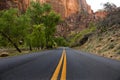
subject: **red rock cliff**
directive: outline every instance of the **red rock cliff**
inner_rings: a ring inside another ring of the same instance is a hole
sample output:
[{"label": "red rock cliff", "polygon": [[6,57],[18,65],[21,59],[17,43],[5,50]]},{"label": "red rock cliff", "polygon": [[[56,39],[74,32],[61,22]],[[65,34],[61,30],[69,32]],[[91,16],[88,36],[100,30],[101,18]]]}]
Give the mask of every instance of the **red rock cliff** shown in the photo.
[{"label": "red rock cliff", "polygon": [[[37,2],[37,1],[41,3],[50,3],[55,11],[60,14],[62,14],[60,15],[64,18],[69,16],[75,13],[77,13],[83,11],[84,11],[90,14],[92,13],[91,7],[86,3],[86,0],[32,0],[36,2]],[[10,7],[17,7],[22,11],[24,12],[29,5],[30,4],[30,0],[1,0],[0,3],[0,9],[4,9]]]},{"label": "red rock cliff", "polygon": [[92,14],[92,12],[91,8],[86,2],[86,0],[36,0],[44,3],[50,3],[55,11],[61,14],[63,18],[66,17],[70,16],[71,15],[79,12],[84,11],[90,14]]},{"label": "red rock cliff", "polygon": [[95,17],[96,19],[103,18],[107,15],[107,12],[105,11],[99,11],[95,12]]},{"label": "red rock cliff", "polygon": [[7,9],[11,7],[15,8],[19,8],[22,12],[26,10],[30,3],[30,0],[1,0],[0,3],[0,10]]}]

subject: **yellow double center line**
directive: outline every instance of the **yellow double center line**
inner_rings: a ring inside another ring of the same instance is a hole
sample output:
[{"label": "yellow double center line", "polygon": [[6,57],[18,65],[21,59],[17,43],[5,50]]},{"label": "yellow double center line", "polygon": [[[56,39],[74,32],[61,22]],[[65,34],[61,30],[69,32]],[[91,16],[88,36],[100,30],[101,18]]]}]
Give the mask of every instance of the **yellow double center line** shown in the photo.
[{"label": "yellow double center line", "polygon": [[[58,66],[57,66],[53,75],[51,79],[52,80],[57,80],[58,78],[58,76],[60,72],[61,66],[62,68],[62,70],[60,80],[66,80],[66,62],[67,64],[66,59],[66,52],[67,51],[63,50],[62,55],[59,62]],[[62,67],[62,62],[63,62],[63,66]],[[65,61],[63,61],[63,60],[64,60]]]}]

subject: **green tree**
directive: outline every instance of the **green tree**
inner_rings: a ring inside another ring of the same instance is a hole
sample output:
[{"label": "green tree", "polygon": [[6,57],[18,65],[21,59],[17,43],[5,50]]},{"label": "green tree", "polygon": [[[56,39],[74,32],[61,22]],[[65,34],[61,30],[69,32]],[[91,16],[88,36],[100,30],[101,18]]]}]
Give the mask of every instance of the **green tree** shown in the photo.
[{"label": "green tree", "polygon": [[0,33],[3,38],[7,39],[7,41],[11,43],[16,49],[17,51],[21,52],[21,51],[18,46],[20,41],[23,40],[23,39],[25,35],[26,26],[27,28],[29,26],[29,22],[30,22],[26,15],[20,15],[18,10],[16,9],[8,9],[10,10],[6,10],[0,11]]},{"label": "green tree", "polygon": [[51,6],[48,4],[43,4],[32,2],[30,7],[28,8],[27,13],[30,17],[31,19],[31,24],[34,25],[38,25],[43,24],[45,27],[45,39],[46,37],[45,41],[46,39],[45,43],[46,41],[46,46],[47,48],[51,48],[54,43],[53,37],[56,30],[55,26],[57,25],[60,20],[60,16],[53,11],[52,10]]},{"label": "green tree", "polygon": [[37,2],[31,2],[31,6],[27,9],[27,16],[28,14],[31,19],[31,21],[32,25],[36,24],[34,25],[39,24],[43,23],[43,21],[42,17],[47,15],[48,13],[49,15],[49,11],[50,12],[52,8],[51,7],[49,4],[41,4]]},{"label": "green tree", "polygon": [[51,11],[49,14],[43,17],[44,23],[46,28],[45,29],[46,43],[47,41],[46,46],[47,48],[51,48],[53,43],[54,43],[53,38],[54,34],[56,30],[56,26],[60,20],[60,16],[58,15],[56,15],[56,13]]},{"label": "green tree", "polygon": [[56,38],[55,39],[56,44],[57,42],[57,46],[68,46],[69,45],[67,41],[62,37],[58,37]]},{"label": "green tree", "polygon": [[104,10],[108,12],[112,12],[113,11],[117,8],[115,4],[107,2],[107,3],[104,4],[103,7],[104,5]]},{"label": "green tree", "polygon": [[8,43],[7,43],[5,38],[2,38],[4,37],[0,35],[0,47],[4,47],[8,46]]},{"label": "green tree", "polygon": [[32,39],[32,45],[33,47],[37,47],[38,49],[41,48],[41,49],[45,47],[46,43],[45,40],[46,42],[45,38],[46,40],[45,35],[45,28],[43,24],[39,24],[41,25],[34,25],[34,28],[32,34],[31,33]]},{"label": "green tree", "polygon": [[111,30],[109,29],[113,30],[113,28],[118,27],[120,24],[120,7],[116,7],[116,5],[111,3],[107,3],[105,4],[104,5],[104,10],[105,10],[107,14],[105,18],[100,20],[97,24],[98,26],[98,30],[101,32],[106,32],[108,29]]}]

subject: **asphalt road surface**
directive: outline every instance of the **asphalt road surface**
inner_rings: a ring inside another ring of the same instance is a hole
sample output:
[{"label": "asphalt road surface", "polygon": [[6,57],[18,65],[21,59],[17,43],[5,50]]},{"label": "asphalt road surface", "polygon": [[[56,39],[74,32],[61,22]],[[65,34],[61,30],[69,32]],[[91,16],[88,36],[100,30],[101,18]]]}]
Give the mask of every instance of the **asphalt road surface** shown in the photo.
[{"label": "asphalt road surface", "polygon": [[36,53],[25,55],[13,57],[3,58],[0,59],[0,80],[120,80],[120,61],[113,60],[90,54],[81,52],[80,51],[69,48],[57,48],[59,49],[50,50]]}]

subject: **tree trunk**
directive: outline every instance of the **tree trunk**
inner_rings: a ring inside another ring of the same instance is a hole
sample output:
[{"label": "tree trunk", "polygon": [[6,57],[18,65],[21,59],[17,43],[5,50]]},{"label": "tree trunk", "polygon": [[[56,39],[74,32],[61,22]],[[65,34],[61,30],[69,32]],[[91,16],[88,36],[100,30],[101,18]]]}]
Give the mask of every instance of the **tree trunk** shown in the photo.
[{"label": "tree trunk", "polygon": [[15,47],[17,51],[21,53],[21,51],[18,47],[16,43],[14,43],[8,35],[3,32],[0,31],[1,34],[6,38],[7,38],[10,43]]},{"label": "tree trunk", "polygon": [[30,43],[29,46],[29,50],[32,51],[32,47]]}]

